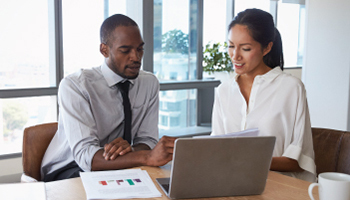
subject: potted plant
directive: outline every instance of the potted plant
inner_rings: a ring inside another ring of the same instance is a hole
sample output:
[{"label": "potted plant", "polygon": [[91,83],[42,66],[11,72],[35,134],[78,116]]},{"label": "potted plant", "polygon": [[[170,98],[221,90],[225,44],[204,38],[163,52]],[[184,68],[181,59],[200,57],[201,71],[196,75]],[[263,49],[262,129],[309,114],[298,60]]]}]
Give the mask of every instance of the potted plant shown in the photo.
[{"label": "potted plant", "polygon": [[227,51],[228,46],[226,42],[222,43],[218,42],[219,43],[211,43],[209,42],[205,47],[204,51],[203,52],[203,71],[208,73],[209,75],[214,74],[215,78],[222,80],[221,79],[223,78],[218,78],[218,76],[224,76],[223,79],[228,79],[229,77],[230,72],[233,72],[233,68],[232,65],[231,60]]}]

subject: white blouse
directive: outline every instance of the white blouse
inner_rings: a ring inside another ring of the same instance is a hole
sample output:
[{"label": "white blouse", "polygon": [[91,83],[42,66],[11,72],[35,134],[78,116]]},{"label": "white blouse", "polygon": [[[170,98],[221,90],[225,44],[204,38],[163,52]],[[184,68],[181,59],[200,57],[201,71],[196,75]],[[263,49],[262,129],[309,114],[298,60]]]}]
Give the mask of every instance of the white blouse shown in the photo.
[{"label": "white blouse", "polygon": [[276,142],[273,154],[274,158],[284,156],[298,161],[299,165],[305,171],[301,172],[284,172],[283,174],[312,182],[316,181],[316,169],[314,161],[314,156],[311,127],[305,89],[303,83],[298,79],[290,75],[285,73],[278,67],[276,67],[265,74],[256,76],[254,80],[250,95],[248,107],[237,82],[238,75],[228,81],[221,84],[216,90],[212,118],[212,135],[221,135],[253,128],[258,128],[260,136],[276,136]]}]

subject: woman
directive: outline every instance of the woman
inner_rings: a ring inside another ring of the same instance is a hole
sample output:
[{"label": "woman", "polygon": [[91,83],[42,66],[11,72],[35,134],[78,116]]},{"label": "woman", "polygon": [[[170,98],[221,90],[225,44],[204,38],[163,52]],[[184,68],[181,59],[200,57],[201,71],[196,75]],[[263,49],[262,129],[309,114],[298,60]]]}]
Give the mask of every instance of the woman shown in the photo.
[{"label": "woman", "polygon": [[288,175],[312,182],[316,180],[316,171],[314,161],[314,154],[312,140],[311,128],[305,89],[303,83],[298,79],[290,75],[283,72],[283,55],[281,38],[278,31],[274,26],[272,15],[264,11],[256,9],[247,9],[236,16],[230,24],[228,38],[229,47],[228,51],[232,61],[236,75],[233,79],[220,85],[217,89],[215,96],[212,119],[212,135],[217,135],[230,133],[252,128],[259,128],[259,134],[263,136],[276,136],[276,142],[270,169]]}]

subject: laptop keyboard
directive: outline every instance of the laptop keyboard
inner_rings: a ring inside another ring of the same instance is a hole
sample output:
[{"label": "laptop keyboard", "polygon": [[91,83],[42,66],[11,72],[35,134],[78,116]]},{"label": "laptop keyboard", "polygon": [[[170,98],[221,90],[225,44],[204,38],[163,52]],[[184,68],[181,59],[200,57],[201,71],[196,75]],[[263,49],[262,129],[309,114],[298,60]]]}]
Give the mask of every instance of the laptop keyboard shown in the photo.
[{"label": "laptop keyboard", "polygon": [[162,184],[163,189],[168,193],[169,193],[169,184]]}]

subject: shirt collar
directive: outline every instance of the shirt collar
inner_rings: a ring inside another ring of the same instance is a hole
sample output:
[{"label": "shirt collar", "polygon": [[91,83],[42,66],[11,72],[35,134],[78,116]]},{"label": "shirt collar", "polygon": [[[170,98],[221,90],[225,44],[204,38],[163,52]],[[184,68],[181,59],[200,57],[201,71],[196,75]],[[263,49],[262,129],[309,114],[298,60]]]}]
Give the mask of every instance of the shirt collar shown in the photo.
[{"label": "shirt collar", "polygon": [[[254,78],[256,79],[260,79],[270,82],[274,80],[278,75],[282,74],[282,71],[280,67],[278,66],[277,66],[266,73],[262,75],[258,75]],[[234,77],[236,82],[237,82],[237,80],[239,76],[240,75],[235,73]]]},{"label": "shirt collar", "polygon": [[275,78],[281,74],[282,74],[282,71],[280,67],[278,66],[274,68],[265,74],[257,76],[258,77],[259,77],[263,80],[267,81],[268,82],[272,82]]},{"label": "shirt collar", "polygon": [[131,84],[135,84],[134,83],[135,80],[132,80],[126,79],[120,76],[111,70],[108,66],[105,61],[104,61],[102,65],[101,64],[101,69],[102,73],[106,80],[109,87],[111,87],[115,85],[120,82],[126,82],[124,81],[129,80]]}]

